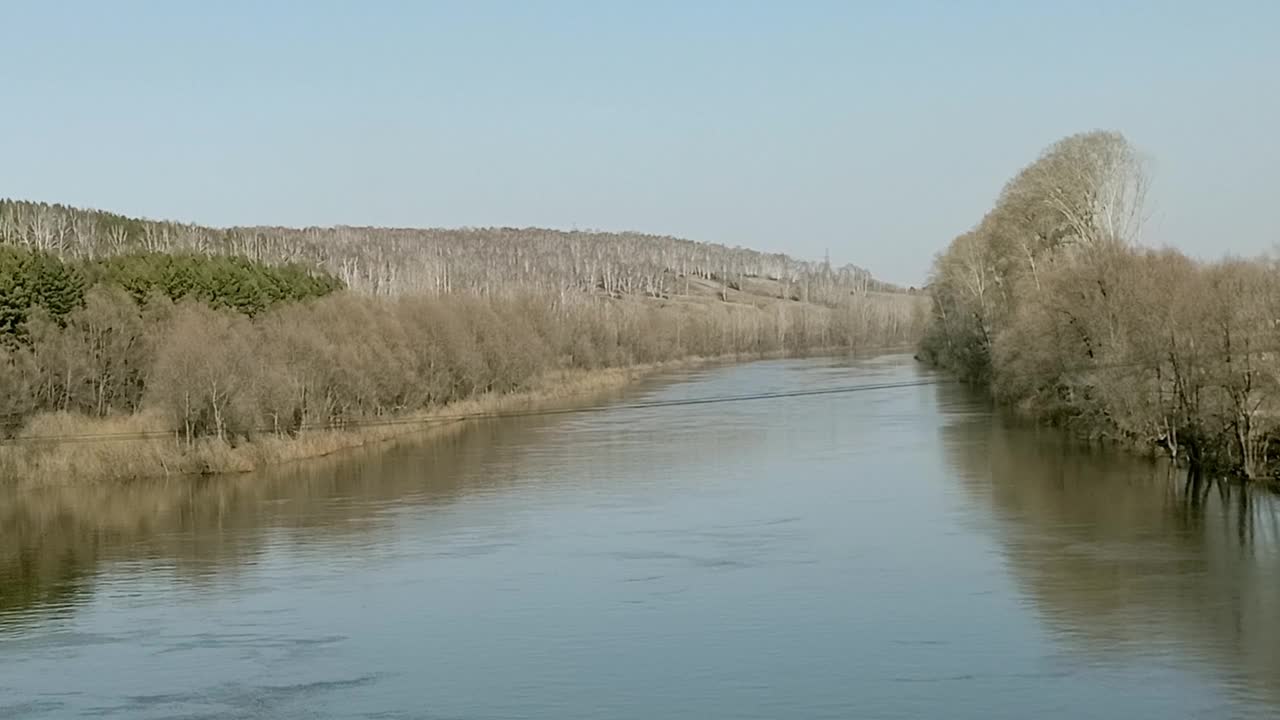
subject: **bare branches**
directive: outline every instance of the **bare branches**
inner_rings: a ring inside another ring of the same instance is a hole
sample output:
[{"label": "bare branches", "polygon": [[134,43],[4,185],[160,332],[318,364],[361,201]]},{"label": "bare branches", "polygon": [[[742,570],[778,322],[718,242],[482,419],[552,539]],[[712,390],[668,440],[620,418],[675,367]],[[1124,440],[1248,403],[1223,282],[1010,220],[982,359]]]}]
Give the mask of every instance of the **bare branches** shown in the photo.
[{"label": "bare branches", "polygon": [[1271,263],[1234,261],[1202,266],[1173,251],[1153,252],[1139,247],[1148,181],[1140,158],[1119,133],[1093,132],[1070,136],[1054,144],[1006,185],[996,206],[973,231],[957,238],[935,263],[930,289],[935,312],[923,347],[925,355],[971,379],[987,382],[998,397],[1035,415],[1069,423],[1093,433],[1166,448],[1171,455],[1200,467],[1221,466],[1253,479],[1276,471],[1269,451],[1280,430],[1280,358],[1265,348],[1280,346],[1280,271]]},{"label": "bare branches", "polygon": [[780,280],[802,289],[803,300],[838,307],[848,295],[858,292],[897,290],[853,265],[832,269],[827,263],[800,261],[782,255],[636,233],[568,232],[530,228],[494,228],[449,230],[349,227],[295,229],[274,227],[215,229],[186,224],[135,220],[111,214],[37,203],[0,201],[0,242],[28,246],[72,257],[91,258],[138,251],[239,255],[271,263],[305,263],[330,271],[357,292],[386,296],[419,293],[473,292],[483,294],[565,289],[660,298],[682,293],[682,281],[692,277],[718,280],[725,288],[749,278]]}]

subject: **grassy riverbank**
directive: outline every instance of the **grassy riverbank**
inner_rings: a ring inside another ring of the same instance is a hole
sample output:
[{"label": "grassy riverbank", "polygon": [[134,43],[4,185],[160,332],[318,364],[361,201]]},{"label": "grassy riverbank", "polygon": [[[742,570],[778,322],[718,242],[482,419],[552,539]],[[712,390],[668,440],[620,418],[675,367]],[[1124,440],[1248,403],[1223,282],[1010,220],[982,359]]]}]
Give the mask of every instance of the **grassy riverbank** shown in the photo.
[{"label": "grassy riverbank", "polygon": [[[146,413],[110,418],[94,418],[67,413],[42,414],[0,448],[0,477],[19,487],[114,483],[137,480],[249,473],[292,462],[315,459],[350,450],[408,438],[425,440],[459,431],[471,423],[487,421],[487,416],[578,407],[616,397],[618,392],[657,373],[700,366],[783,357],[791,353],[773,352],[753,355],[694,356],[660,362],[593,370],[573,369],[549,371],[532,381],[527,389],[506,393],[489,393],[451,403],[432,410],[383,416],[345,427],[302,430],[293,435],[262,434],[233,445],[209,435],[188,443],[177,433],[167,429],[162,414]],[[848,348],[820,348],[805,355],[848,353]]]},{"label": "grassy riverbank", "polygon": [[868,297],[838,309],[773,299],[751,303],[704,296],[660,300],[520,294],[507,297],[466,296],[370,298],[343,293],[304,302],[286,303],[253,317],[188,301],[149,300],[145,305],[95,287],[82,308],[71,310],[61,324],[38,317],[24,325],[28,335],[0,350],[0,384],[12,391],[4,398],[21,419],[0,442],[0,479],[20,483],[118,481],[136,478],[241,472],[384,440],[439,416],[496,412],[555,403],[625,383],[653,369],[705,358],[747,358],[882,346],[909,341],[920,318],[918,297]]},{"label": "grassy riverbank", "polygon": [[[33,204],[0,203],[0,482],[76,482],[245,471],[382,440],[446,415],[492,412],[579,396],[670,363],[709,357],[754,357],[910,343],[918,339],[924,316],[924,296],[875,283],[862,271],[715,246],[642,236],[589,236],[528,230],[494,233],[373,233],[393,244],[376,258],[341,253],[347,234],[216,231]],[[28,231],[51,218],[64,218],[75,231],[58,242]],[[334,241],[321,263],[290,264],[324,236]]]},{"label": "grassy riverbank", "polygon": [[[699,357],[630,367],[589,370],[560,370],[543,374],[528,389],[505,394],[490,393],[444,405],[436,410],[390,415],[347,428],[304,430],[293,436],[265,435],[232,445],[207,436],[189,444],[166,428],[163,416],[152,413],[102,419],[59,413],[41,415],[9,443],[0,447],[0,475],[28,486],[92,482],[116,482],[150,478],[250,472],[289,462],[317,458],[410,435],[425,437],[442,432],[451,432],[474,420],[457,420],[458,415],[486,415],[568,407],[609,395],[653,373],[710,361]],[[135,438],[130,435],[156,433],[157,437]]]}]

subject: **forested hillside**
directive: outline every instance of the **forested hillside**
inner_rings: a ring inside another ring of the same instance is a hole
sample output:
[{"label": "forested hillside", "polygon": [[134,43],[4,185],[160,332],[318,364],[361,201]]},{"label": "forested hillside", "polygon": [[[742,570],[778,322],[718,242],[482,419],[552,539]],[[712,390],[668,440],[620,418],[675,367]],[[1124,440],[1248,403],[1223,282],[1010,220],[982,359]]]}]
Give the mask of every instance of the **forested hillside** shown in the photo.
[{"label": "forested hillside", "polygon": [[909,344],[918,338],[924,318],[924,296],[892,290],[857,268],[840,269],[742,250],[649,236],[502,230],[435,231],[328,229],[217,230],[11,201],[0,206],[0,416],[0,472],[10,476],[50,475],[117,477],[248,468],[357,441],[333,437],[378,420],[415,417],[466,400],[546,390],[577,374],[697,357],[744,356]]},{"label": "forested hillside", "polygon": [[1068,424],[1091,433],[1160,448],[1197,470],[1215,470],[1254,479],[1276,477],[1280,434],[1280,265],[1268,258],[1197,262],[1174,250],[1151,247],[1140,240],[1146,179],[1140,159],[1122,135],[1093,131],[1061,140],[1007,183],[993,208],[974,228],[956,238],[936,260],[929,287],[933,311],[922,350],[925,357],[993,390],[996,397],[1033,415]]},{"label": "forested hillside", "polygon": [[481,291],[489,294],[509,291],[583,289],[658,297],[681,293],[681,278],[696,277],[734,285],[749,277],[777,280],[781,295],[808,302],[838,305],[850,292],[893,291],[897,288],[875,280],[867,270],[850,265],[832,269],[827,263],[796,260],[787,256],[661,236],[632,233],[572,232],[532,228],[422,229],[347,227],[298,229],[274,227],[216,229],[188,224],[139,220],[105,212],[39,203],[0,200],[0,243],[71,258],[96,258],[141,252],[239,256],[269,263],[304,263],[324,269],[358,292],[379,295]]}]

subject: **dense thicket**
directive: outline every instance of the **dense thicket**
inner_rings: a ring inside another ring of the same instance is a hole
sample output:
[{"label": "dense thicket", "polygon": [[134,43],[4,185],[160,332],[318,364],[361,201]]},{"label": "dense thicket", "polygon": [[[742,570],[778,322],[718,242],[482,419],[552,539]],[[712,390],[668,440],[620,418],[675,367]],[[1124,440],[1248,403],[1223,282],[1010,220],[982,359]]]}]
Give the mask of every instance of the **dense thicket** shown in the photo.
[{"label": "dense thicket", "polygon": [[[0,412],[12,447],[47,435],[100,434],[106,422],[170,436],[176,443],[156,459],[186,469],[213,448],[273,445],[308,430],[343,429],[371,418],[411,415],[486,394],[499,396],[544,385],[552,371],[627,367],[695,356],[750,355],[828,348],[880,347],[915,342],[923,319],[921,297],[885,291],[864,270],[798,262],[782,256],[633,234],[564,233],[538,230],[210,229],[32,203],[0,202],[0,378]],[[10,452],[11,467],[49,467]],[[175,457],[174,448],[194,448],[196,453]]]},{"label": "dense thicket", "polygon": [[97,284],[86,293],[84,303],[57,321],[38,308],[25,323],[25,342],[0,351],[0,408],[17,431],[25,419],[41,411],[61,411],[102,417],[148,409],[161,413],[187,442],[207,435],[232,443],[261,434],[290,434],[304,428],[334,428],[359,419],[427,409],[483,393],[505,393],[521,389],[550,369],[615,367],[687,357],[795,351],[821,347],[857,347],[912,342],[919,317],[895,296],[872,296],[839,309],[780,303],[768,309],[738,303],[619,300],[581,295],[564,302],[557,295],[408,297],[384,299],[341,293],[310,302],[281,304],[253,317],[188,299],[176,304],[159,295],[140,305],[123,288]]},{"label": "dense thicket", "polygon": [[85,265],[85,272],[90,280],[120,286],[139,302],[158,294],[175,301],[186,298],[196,299],[216,308],[228,308],[253,316],[280,302],[299,301],[324,296],[342,288],[344,283],[324,271],[313,271],[296,264],[272,265],[235,256],[208,256],[181,254],[141,253],[109,257]]},{"label": "dense thicket", "polygon": [[102,259],[65,262],[48,253],[0,245],[0,338],[12,339],[25,333],[25,323],[33,308],[38,308],[59,324],[75,309],[85,305],[85,289],[99,283],[120,287],[140,303],[156,295],[175,301],[191,297],[216,308],[230,308],[252,316],[277,303],[320,297],[342,288],[342,282],[324,272],[308,270],[296,265],[272,266],[242,258],[218,256],[168,255],[153,253],[129,254]]},{"label": "dense thicket", "polygon": [[922,348],[925,356],[971,380],[989,385],[998,398],[1037,416],[1072,424],[1093,433],[1159,447],[1195,468],[1233,472],[1247,478],[1275,477],[1280,446],[1280,267],[1266,259],[1198,263],[1173,250],[1157,250],[1137,245],[1145,182],[1140,161],[1122,135],[1094,131],[1062,139],[1008,183],[995,206],[974,229],[956,238],[936,260],[929,288],[934,310]]},{"label": "dense thicket", "polygon": [[83,275],[48,254],[29,252],[10,247],[0,246],[0,337],[12,338],[23,332],[30,309],[38,305],[55,318],[62,318],[82,303],[85,284]]},{"label": "dense thicket", "polygon": [[109,213],[41,203],[0,200],[0,244],[24,247],[65,257],[97,258],[142,252],[241,256],[274,264],[295,262],[323,268],[359,293],[389,295],[476,291],[488,293],[575,289],[661,297],[680,293],[684,277],[712,279],[729,286],[750,277],[780,281],[779,296],[837,306],[851,293],[897,289],[874,279],[868,271],[852,265],[835,268],[824,262],[801,261],[782,255],[639,233],[570,232],[531,228],[409,229],[359,227],[305,228],[260,227],[217,229],[188,224],[139,220]]}]

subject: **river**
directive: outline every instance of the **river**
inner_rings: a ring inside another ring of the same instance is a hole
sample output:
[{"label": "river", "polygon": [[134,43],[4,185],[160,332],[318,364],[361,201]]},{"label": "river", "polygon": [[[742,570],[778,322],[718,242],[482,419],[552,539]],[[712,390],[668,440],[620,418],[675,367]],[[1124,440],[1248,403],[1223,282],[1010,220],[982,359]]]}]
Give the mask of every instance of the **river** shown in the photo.
[{"label": "river", "polygon": [[[0,718],[635,718],[1263,718],[1280,714],[1280,530],[1274,498],[1233,488],[1188,488],[1157,464],[1006,422],[964,386],[942,383],[835,395],[485,421],[437,437],[301,464],[259,476],[0,494]],[[674,373],[628,391],[627,400],[661,400],[932,379],[908,357],[779,360]]]}]

